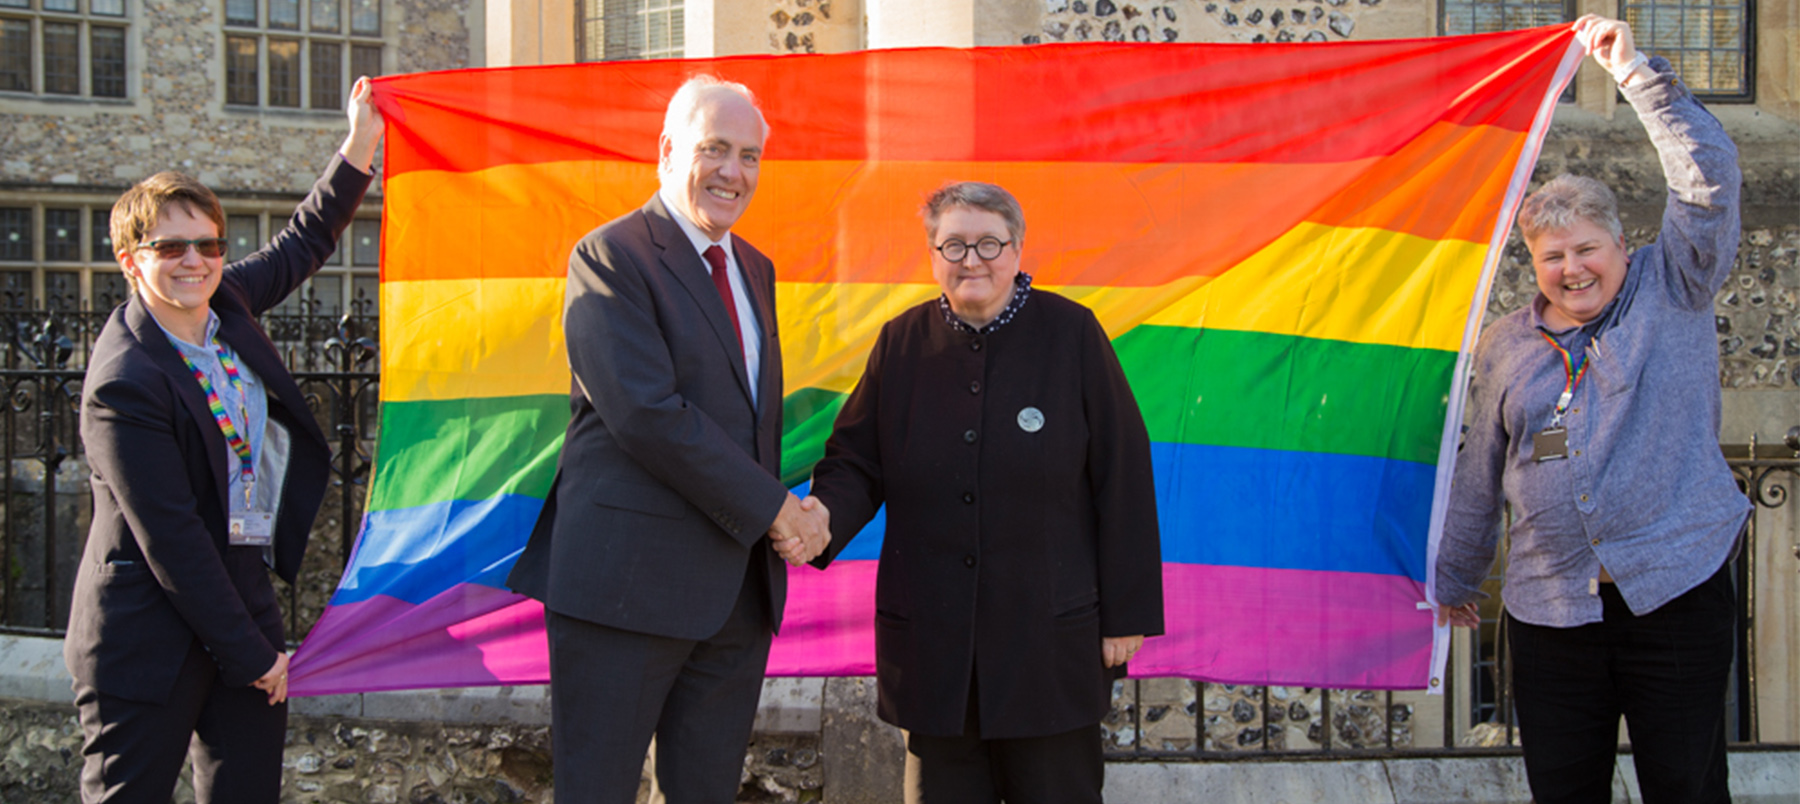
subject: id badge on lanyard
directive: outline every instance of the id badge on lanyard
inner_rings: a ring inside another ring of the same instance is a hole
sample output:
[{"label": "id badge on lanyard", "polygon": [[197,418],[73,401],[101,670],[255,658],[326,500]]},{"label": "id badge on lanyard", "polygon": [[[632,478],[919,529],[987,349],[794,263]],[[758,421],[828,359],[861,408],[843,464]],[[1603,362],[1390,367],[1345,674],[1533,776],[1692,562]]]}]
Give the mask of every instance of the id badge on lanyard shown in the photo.
[{"label": "id badge on lanyard", "polygon": [[1579,367],[1575,366],[1572,354],[1546,333],[1539,331],[1541,335],[1562,358],[1566,378],[1565,387],[1559,396],[1548,426],[1533,436],[1533,459],[1538,463],[1568,458],[1567,430],[1563,425],[1563,419],[1571,404],[1573,395],[1588,367],[1588,362],[1584,359]]},{"label": "id badge on lanyard", "polygon": [[256,480],[250,465],[246,462],[243,477],[245,510],[231,514],[228,518],[228,541],[230,546],[265,547],[272,545],[275,525],[273,512],[255,510],[253,505]]},{"label": "id badge on lanyard", "polygon": [[274,531],[274,515],[269,512],[248,511],[229,516],[228,529],[229,546],[245,546],[264,547],[272,544]]},{"label": "id badge on lanyard", "polygon": [[[183,353],[177,350],[205,394],[210,409],[228,445],[240,461],[240,474],[244,491],[244,510],[228,515],[228,542],[229,546],[264,547],[272,545],[274,532],[274,516],[272,512],[252,510],[256,480],[251,449],[245,438],[238,431],[227,413],[223,402],[207,375]],[[231,386],[237,393],[241,420],[249,427],[247,403],[241,375],[228,349],[215,336],[213,344]]]}]

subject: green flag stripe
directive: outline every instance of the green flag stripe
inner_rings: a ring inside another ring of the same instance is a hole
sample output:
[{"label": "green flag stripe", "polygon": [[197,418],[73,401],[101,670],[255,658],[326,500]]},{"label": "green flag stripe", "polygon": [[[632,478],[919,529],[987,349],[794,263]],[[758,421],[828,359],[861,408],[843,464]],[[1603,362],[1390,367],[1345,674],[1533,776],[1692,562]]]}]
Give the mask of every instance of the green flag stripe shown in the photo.
[{"label": "green flag stripe", "polygon": [[[1114,346],[1137,397],[1153,441],[1379,457],[1436,464],[1455,353],[1239,331],[1140,326],[1115,339]],[[568,418],[568,399],[562,395],[383,403],[380,464],[370,510],[390,510],[452,500],[484,500],[506,493],[542,497],[548,489]],[[806,480],[819,457],[846,394],[806,387],[784,397],[783,480],[790,486]]]},{"label": "green flag stripe", "polygon": [[1456,353],[1239,331],[1140,326],[1115,339],[1114,345],[1136,395],[1153,441],[1367,456],[1436,464]]},{"label": "green flag stripe", "polygon": [[[1140,326],[1114,340],[1114,347],[1136,395],[1152,440],[1160,442],[1373,456],[1435,465],[1447,406],[1447,390],[1457,355],[1449,352],[1239,331]],[[785,403],[784,479],[791,485],[805,479],[823,451],[830,427],[846,395],[809,387],[790,394]]]},{"label": "green flag stripe", "polygon": [[508,493],[544,498],[549,488],[569,417],[568,395],[536,395],[531,396],[382,403],[378,472],[369,505],[371,511],[400,509],[453,500],[486,500]]}]

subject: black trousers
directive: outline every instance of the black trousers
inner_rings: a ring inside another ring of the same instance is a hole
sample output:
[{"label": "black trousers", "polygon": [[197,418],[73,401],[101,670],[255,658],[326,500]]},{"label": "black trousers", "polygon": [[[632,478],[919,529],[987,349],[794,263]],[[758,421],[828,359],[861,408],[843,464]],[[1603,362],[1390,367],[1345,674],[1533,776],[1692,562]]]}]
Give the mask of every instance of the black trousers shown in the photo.
[{"label": "black trousers", "polygon": [[1055,735],[1007,739],[982,739],[979,727],[978,689],[972,684],[962,736],[906,735],[907,753],[905,766],[904,801],[911,804],[1101,804],[1104,773],[1102,734],[1098,723]]},{"label": "black trousers", "polygon": [[1600,585],[1605,621],[1572,628],[1534,626],[1506,617],[1512,651],[1515,698],[1529,784],[1537,804],[1572,802],[1610,802],[1620,717],[1626,720],[1640,788],[1645,804],[1709,804],[1729,801],[1724,729],[1725,697],[1734,643],[1734,592],[1727,568],[1723,567],[1708,580],[1647,615],[1634,616],[1612,584]]},{"label": "black trousers", "polygon": [[545,610],[551,665],[552,741],[555,799],[564,804],[633,804],[653,733],[656,737],[651,801],[678,804],[731,804],[736,800],[746,747],[752,732],[770,647],[772,630],[761,563],[753,560],[734,609],[718,633],[705,640],[683,640],[621,630]]},{"label": "black trousers", "polygon": [[191,757],[196,800],[201,804],[273,804],[280,796],[288,704],[269,705],[266,692],[250,687],[227,687],[220,683],[216,663],[197,640],[191,646],[168,701],[159,705],[114,697],[78,683],[75,689],[79,720],[84,733],[81,796],[84,804],[169,804],[184,760]]}]

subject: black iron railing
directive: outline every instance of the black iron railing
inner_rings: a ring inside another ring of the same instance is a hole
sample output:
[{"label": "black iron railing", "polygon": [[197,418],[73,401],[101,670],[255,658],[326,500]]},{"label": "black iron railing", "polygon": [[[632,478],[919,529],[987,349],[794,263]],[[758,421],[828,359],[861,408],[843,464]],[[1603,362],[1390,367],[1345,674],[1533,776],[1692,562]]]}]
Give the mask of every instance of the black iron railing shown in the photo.
[{"label": "black iron railing", "polygon": [[[1226,685],[1171,679],[1129,680],[1115,684],[1115,707],[1104,724],[1108,759],[1174,760],[1189,759],[1325,758],[1355,756],[1517,753],[1519,740],[1512,715],[1510,666],[1499,593],[1501,567],[1483,587],[1492,594],[1480,626],[1445,675],[1446,689],[1441,697],[1410,691],[1356,690]],[[1738,642],[1728,699],[1727,732],[1735,746],[1765,746],[1757,720],[1756,633],[1757,583],[1758,527],[1763,512],[1786,505],[1789,485],[1800,473],[1800,426],[1788,433],[1784,444],[1723,445],[1727,462],[1755,509],[1732,567],[1738,590]]]},{"label": "black iron railing", "polygon": [[[0,311],[0,378],[5,395],[0,418],[0,538],[0,632],[60,636],[68,616],[69,597],[93,509],[86,462],[79,433],[79,403],[84,373],[94,342],[109,313],[85,311]],[[296,641],[309,627],[337,582],[360,522],[377,423],[378,322],[374,316],[269,315],[262,322],[299,383],[317,420],[333,443],[333,484],[314,527],[312,543],[300,582],[286,589],[289,633]]]}]

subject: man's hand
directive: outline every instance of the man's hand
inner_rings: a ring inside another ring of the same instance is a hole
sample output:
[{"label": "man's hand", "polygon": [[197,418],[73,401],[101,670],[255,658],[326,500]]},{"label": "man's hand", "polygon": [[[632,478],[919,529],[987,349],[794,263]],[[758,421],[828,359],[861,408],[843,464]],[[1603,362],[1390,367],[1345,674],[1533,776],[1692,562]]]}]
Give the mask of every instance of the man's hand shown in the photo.
[{"label": "man's hand", "polygon": [[1110,668],[1122,665],[1129,661],[1142,646],[1145,638],[1142,634],[1124,637],[1103,637],[1103,658],[1105,666]]},{"label": "man's hand", "polygon": [[1573,25],[1578,40],[1601,67],[1611,73],[1620,85],[1625,85],[1635,78],[1640,79],[1652,74],[1647,65],[1637,63],[1641,54],[1635,46],[1633,34],[1628,24],[1622,21],[1589,14],[1581,17]]},{"label": "man's hand", "polygon": [[262,677],[252,682],[252,686],[268,693],[269,705],[276,705],[286,700],[287,694],[289,658],[285,652],[279,654],[275,663]]},{"label": "man's hand", "polygon": [[1459,606],[1438,606],[1436,613],[1436,625],[1441,627],[1447,624],[1453,627],[1462,627],[1477,628],[1481,624],[1477,604],[1473,602]]},{"label": "man's hand", "polygon": [[803,501],[790,493],[769,532],[768,536],[778,554],[792,566],[798,566],[811,560],[823,552],[831,538],[829,527],[829,510],[817,497],[809,496]]}]

